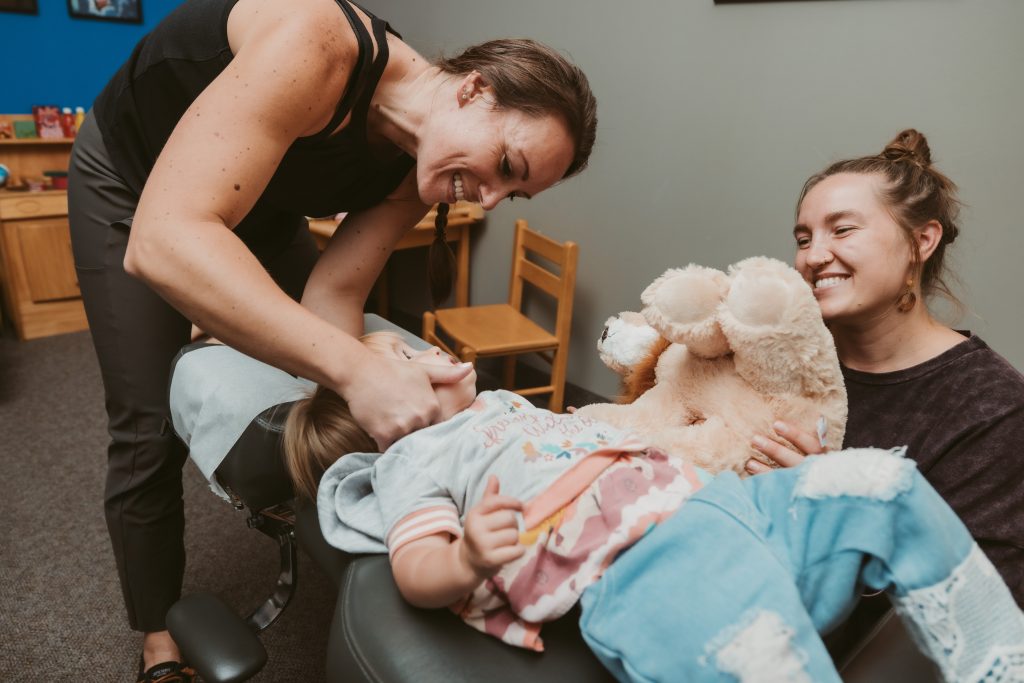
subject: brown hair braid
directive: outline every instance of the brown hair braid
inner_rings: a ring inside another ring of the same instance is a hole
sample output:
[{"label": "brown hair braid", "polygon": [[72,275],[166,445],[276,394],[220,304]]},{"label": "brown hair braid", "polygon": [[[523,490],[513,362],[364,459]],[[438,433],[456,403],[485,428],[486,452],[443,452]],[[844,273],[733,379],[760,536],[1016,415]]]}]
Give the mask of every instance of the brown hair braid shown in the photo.
[{"label": "brown hair braid", "polygon": [[428,252],[428,278],[433,308],[436,308],[447,299],[451,291],[455,264],[455,257],[447,240],[446,235],[447,217],[450,206],[446,203],[439,203],[436,210],[434,237]]}]

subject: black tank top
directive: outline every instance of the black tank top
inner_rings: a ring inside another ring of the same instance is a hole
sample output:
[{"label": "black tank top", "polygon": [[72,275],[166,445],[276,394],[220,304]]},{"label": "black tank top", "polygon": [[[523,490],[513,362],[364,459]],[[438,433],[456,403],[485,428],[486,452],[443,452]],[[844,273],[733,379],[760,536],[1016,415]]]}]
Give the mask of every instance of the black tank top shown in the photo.
[{"label": "black tank top", "polygon": [[[156,159],[181,116],[201,92],[219,75],[233,58],[227,38],[227,17],[238,0],[186,0],[143,38],[94,103],[94,114],[114,166],[130,188],[140,194]],[[394,190],[416,162],[406,154],[381,163],[372,156],[366,137],[366,117],[369,103],[389,58],[386,31],[397,34],[384,21],[368,13],[378,50],[374,59],[371,36],[347,0],[336,0],[359,41],[358,61],[347,88],[329,124],[319,133],[294,141],[256,205],[236,231],[248,242],[270,229],[269,223],[295,225],[294,216],[322,216],[374,206]],[[331,135],[351,111],[352,117],[344,129]],[[230,123],[230,111],[222,113],[226,123]]]}]

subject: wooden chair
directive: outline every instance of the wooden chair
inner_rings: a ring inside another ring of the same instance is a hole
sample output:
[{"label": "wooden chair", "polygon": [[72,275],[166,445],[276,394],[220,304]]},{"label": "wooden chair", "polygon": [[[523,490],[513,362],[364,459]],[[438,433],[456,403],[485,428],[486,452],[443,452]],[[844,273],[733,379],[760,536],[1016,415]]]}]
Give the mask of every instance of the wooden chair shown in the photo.
[{"label": "wooden chair", "polygon": [[[525,220],[516,220],[509,303],[451,308],[424,313],[422,338],[464,361],[473,362],[482,357],[505,356],[503,383],[506,388],[525,396],[550,393],[549,409],[555,412],[562,410],[578,253],[578,246],[573,242],[559,243],[530,229]],[[555,298],[557,305],[554,333],[549,332],[522,314],[524,281]],[[513,389],[516,357],[525,353],[539,353],[551,366],[550,384],[537,387]],[[536,254],[553,263],[560,273],[556,274],[527,258],[529,254]],[[451,347],[440,337],[441,332],[452,341]]]}]

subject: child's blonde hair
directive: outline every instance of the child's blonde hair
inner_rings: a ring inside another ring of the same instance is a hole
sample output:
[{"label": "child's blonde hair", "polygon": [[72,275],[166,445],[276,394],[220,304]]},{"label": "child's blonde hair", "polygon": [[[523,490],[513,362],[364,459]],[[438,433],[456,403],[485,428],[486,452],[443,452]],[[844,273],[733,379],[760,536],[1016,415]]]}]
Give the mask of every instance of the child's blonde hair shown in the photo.
[{"label": "child's blonde hair", "polygon": [[[378,452],[378,446],[372,437],[360,427],[351,414],[346,401],[335,392],[319,385],[311,395],[296,402],[286,421],[283,438],[285,464],[297,496],[315,501],[320,480],[327,468],[346,454],[356,452]],[[401,337],[393,332],[381,331],[363,335],[359,340],[372,350],[374,338]]]},{"label": "child's blonde hair", "polygon": [[353,452],[376,452],[378,448],[376,443],[356,422],[352,416],[346,401],[333,391],[319,385],[310,396],[297,402],[292,408],[285,425],[283,440],[285,463],[297,496],[315,500],[320,480],[327,468],[344,455]]}]

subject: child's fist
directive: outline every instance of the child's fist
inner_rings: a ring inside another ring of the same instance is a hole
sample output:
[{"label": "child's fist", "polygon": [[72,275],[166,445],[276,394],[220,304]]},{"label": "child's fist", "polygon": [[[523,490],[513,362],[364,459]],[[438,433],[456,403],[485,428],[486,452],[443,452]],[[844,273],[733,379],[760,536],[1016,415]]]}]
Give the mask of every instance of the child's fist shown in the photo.
[{"label": "child's fist", "polygon": [[522,503],[518,499],[500,495],[499,479],[492,475],[488,480],[482,500],[467,513],[460,555],[475,574],[483,578],[488,578],[498,572],[504,565],[521,557],[525,551],[518,541],[519,532],[516,514],[522,511]]}]

